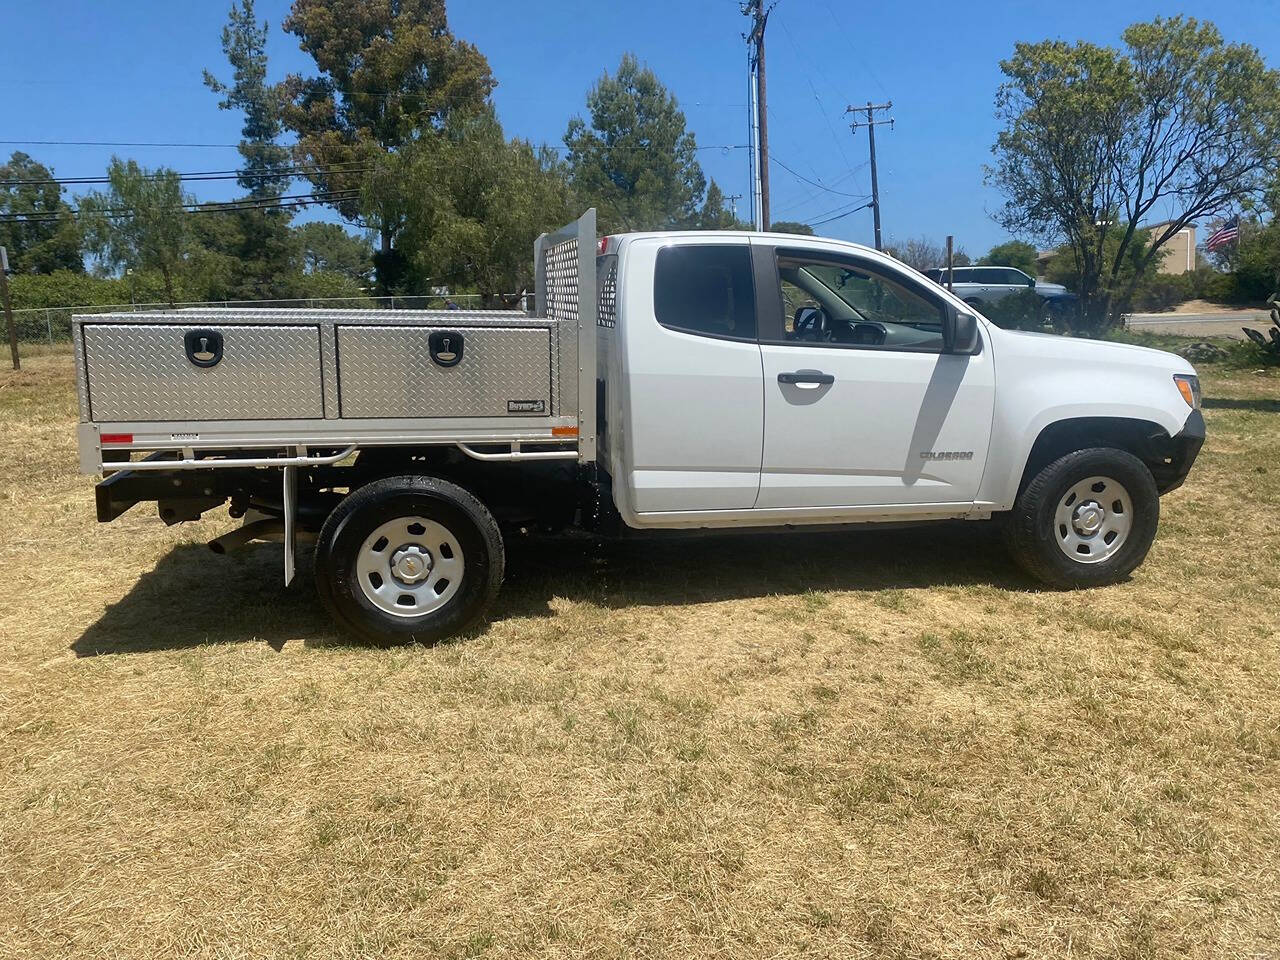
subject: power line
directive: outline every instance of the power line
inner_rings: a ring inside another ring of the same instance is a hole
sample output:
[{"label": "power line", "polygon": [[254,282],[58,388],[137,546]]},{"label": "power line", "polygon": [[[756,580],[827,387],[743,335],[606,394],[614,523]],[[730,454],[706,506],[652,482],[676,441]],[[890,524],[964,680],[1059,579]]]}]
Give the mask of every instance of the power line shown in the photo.
[{"label": "power line", "polygon": [[[287,176],[298,177],[329,173],[344,175],[362,173],[370,169],[361,161],[336,162],[325,166],[315,165],[292,165],[285,167],[265,168],[260,171],[234,170],[203,171],[186,173],[158,172],[141,174],[141,178],[149,180],[164,179],[173,176],[182,181],[212,181],[242,178],[251,179],[273,178]],[[78,185],[104,184],[110,182],[110,177],[93,177],[9,179],[0,181],[0,186],[41,185],[45,184]]]},{"label": "power line", "polygon": [[853,166],[843,148],[842,140],[837,135],[820,94],[813,80],[809,65],[784,20],[781,24],[784,33],[796,54],[797,59],[804,73],[806,82],[808,84],[835,145],[847,168],[852,168]]},{"label": "power line", "polygon": [[798,179],[827,192],[842,196],[862,198],[868,195],[859,195],[833,189],[819,182],[810,179],[797,172],[782,161],[776,156],[771,156],[770,159]]},{"label": "power line", "polygon": [[[242,210],[283,208],[321,203],[334,203],[357,198],[358,190],[343,190],[291,195],[256,200],[249,198],[218,203],[183,204],[182,209],[189,213],[221,213]],[[136,209],[128,207],[115,207],[92,211],[86,211],[82,209],[70,209],[63,211],[31,214],[13,213],[0,214],[0,222],[55,222],[63,216],[78,216],[88,213],[110,215],[136,215]]]},{"label": "power line", "polygon": [[[85,140],[0,140],[0,146],[75,146],[98,147],[140,147],[181,148],[240,148],[241,143],[160,142]],[[696,150],[727,150],[748,149],[750,145],[742,144],[714,144],[697,146]],[[542,144],[559,152],[567,152],[569,148],[563,145]],[[634,151],[646,151],[648,148],[634,147]],[[280,144],[287,148],[292,144]],[[610,149],[620,149],[617,145]],[[342,146],[353,146],[348,143]]]},{"label": "power line", "polygon": [[[778,213],[802,207],[820,198],[825,198],[827,188],[808,189],[802,198],[787,205],[781,210],[777,211]],[[830,188],[834,188],[855,175],[868,165],[866,161],[856,167],[847,171],[830,181]]]},{"label": "power line", "polygon": [[24,140],[0,140],[0,145],[17,145],[123,147],[172,147],[179,148],[183,147],[206,148],[238,148],[240,143],[199,143],[163,142],[96,141]]},{"label": "power line", "polygon": [[838,214],[821,220],[809,221],[808,225],[812,227],[821,225],[841,219],[861,210],[872,206],[871,202],[867,202]]}]

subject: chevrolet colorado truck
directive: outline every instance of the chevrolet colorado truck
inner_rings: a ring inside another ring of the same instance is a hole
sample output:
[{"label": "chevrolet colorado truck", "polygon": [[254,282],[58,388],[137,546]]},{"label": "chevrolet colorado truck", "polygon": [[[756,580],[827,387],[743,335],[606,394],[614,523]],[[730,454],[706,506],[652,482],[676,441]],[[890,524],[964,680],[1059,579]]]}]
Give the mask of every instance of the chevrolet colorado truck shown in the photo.
[{"label": "chevrolet colorado truck", "polygon": [[884,253],[837,240],[746,232],[665,232],[596,237],[594,211],[535,243],[535,306],[529,311],[195,309],[76,317],[73,330],[80,410],[81,470],[106,476],[96,487],[97,519],[107,523],[139,502],[154,501],[164,523],[187,521],[224,505],[244,524],[210,544],[219,553],[258,539],[283,541],[285,584],[294,578],[296,543],[314,540],[317,593],[342,630],[367,641],[435,641],[481,618],[504,578],[504,538],[532,530],[578,527],[605,535],[733,528],[774,529],[956,520],[999,522],[1012,555],[1031,576],[1061,589],[1113,584],[1141,565],[1156,535],[1161,495],[1182,484],[1204,440],[1198,380],[1190,364],[1175,355],[1138,347],[998,329],[962,300]]}]

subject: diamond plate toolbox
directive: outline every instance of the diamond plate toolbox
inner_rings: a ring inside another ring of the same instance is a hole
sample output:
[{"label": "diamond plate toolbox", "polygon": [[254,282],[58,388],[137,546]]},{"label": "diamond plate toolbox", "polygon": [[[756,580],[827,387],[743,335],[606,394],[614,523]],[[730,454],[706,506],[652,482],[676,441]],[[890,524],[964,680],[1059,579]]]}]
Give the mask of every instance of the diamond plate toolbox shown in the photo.
[{"label": "diamond plate toolbox", "polygon": [[[547,326],[370,326],[338,325],[337,330],[338,376],[342,418],[415,417],[505,417],[553,415],[551,327]],[[458,349],[459,358],[445,365],[439,354],[432,356],[432,335],[451,338],[451,349]]]},{"label": "diamond plate toolbox", "polygon": [[[214,324],[207,322],[189,325],[88,323],[83,326],[83,347],[91,418],[106,422],[249,420],[267,416],[280,419],[324,418],[319,326]],[[210,366],[201,366],[189,359],[183,337],[195,326],[214,328],[223,340],[221,357]]]}]

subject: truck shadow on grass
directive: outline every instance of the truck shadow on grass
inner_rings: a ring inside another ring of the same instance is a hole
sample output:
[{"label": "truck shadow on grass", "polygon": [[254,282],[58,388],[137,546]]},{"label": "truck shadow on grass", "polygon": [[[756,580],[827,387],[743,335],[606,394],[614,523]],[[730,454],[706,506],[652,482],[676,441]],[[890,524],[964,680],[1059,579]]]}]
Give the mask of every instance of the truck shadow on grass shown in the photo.
[{"label": "truck shadow on grass", "polygon": [[334,627],[317,601],[312,579],[310,550],[302,551],[297,577],[288,589],[282,587],[283,546],[276,544],[258,544],[226,556],[216,556],[203,544],[177,546],[140,579],[120,601],[107,607],[102,617],[71,644],[72,652],[81,657],[118,653],[139,653],[190,648],[204,644],[258,642],[279,651],[287,642],[335,637]]},{"label": "truck shadow on grass", "polygon": [[[859,532],[728,534],[610,542],[582,536],[555,538],[509,538],[506,579],[489,620],[552,616],[551,600],[560,597],[610,608],[638,605],[678,605],[819,591],[874,592],[904,588],[983,586],[1019,591],[1035,590],[1038,586],[1014,567],[988,524],[940,523],[918,528]],[[344,643],[315,597],[310,551],[302,551],[297,579],[288,590],[280,587],[282,547],[264,543],[221,558],[200,545],[178,546],[71,645],[78,656],[184,649],[204,644],[260,642],[278,651],[289,641],[324,647]]]},{"label": "truck shadow on grass", "polygon": [[902,529],[828,532],[736,533],[645,540],[599,541],[586,538],[530,539],[508,543],[507,577],[492,618],[548,615],[550,599],[556,596],[615,609],[636,605],[677,605],[822,591],[874,592],[911,588],[976,585],[1021,591],[1041,589],[1013,565],[991,525],[956,522]]},{"label": "truck shadow on grass", "polygon": [[1280,400],[1268,398],[1223,398],[1205,397],[1202,403],[1203,408],[1208,409],[1237,410],[1271,413],[1280,413]]}]

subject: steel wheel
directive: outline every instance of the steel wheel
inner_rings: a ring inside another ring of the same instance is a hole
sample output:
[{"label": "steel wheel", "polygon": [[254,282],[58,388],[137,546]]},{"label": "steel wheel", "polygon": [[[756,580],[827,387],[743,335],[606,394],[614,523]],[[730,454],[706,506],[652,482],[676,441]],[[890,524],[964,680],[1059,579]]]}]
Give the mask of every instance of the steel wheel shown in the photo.
[{"label": "steel wheel", "polygon": [[400,617],[418,617],[442,608],[458,591],[463,581],[465,562],[462,548],[456,536],[443,524],[426,517],[411,516],[398,518],[382,523],[366,537],[359,551],[356,564],[356,577],[365,597],[383,612]]},{"label": "steel wheel", "polygon": [[1130,495],[1123,485],[1110,477],[1092,476],[1073,484],[1059,501],[1055,511],[1054,524],[1055,540],[1064,554],[1078,563],[1100,563],[1115,555],[1124,545],[1133,527],[1134,509]]}]

